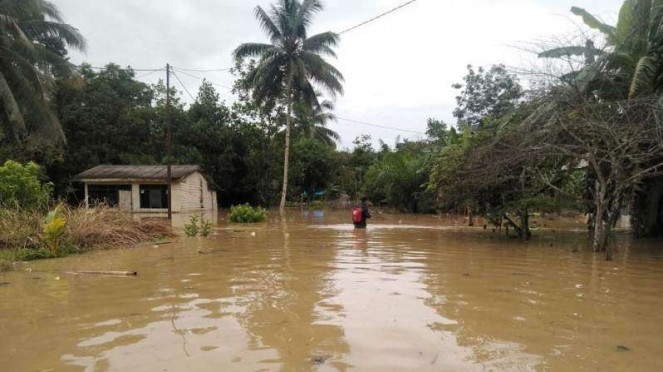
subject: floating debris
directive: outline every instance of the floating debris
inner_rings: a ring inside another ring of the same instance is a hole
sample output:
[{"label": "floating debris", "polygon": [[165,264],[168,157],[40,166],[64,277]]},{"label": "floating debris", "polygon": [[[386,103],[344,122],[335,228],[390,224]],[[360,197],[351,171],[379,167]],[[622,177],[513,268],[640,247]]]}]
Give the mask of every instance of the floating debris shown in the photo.
[{"label": "floating debris", "polygon": [[124,276],[135,276],[139,275],[137,271],[78,271],[74,272],[72,271],[62,272],[65,274],[77,275],[81,274],[92,275],[103,275]]},{"label": "floating debris", "polygon": [[312,359],[313,364],[317,365],[321,365],[325,363],[325,361],[330,357],[324,356],[314,356]]}]

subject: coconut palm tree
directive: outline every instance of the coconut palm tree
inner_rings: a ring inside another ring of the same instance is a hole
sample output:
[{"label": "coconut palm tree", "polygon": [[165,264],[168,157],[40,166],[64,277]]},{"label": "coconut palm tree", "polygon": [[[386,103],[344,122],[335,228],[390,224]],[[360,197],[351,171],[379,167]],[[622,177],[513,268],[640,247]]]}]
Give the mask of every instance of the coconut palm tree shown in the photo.
[{"label": "coconut palm tree", "polygon": [[63,18],[55,5],[47,0],[1,0],[0,5],[0,103],[2,107],[0,114],[0,141],[19,142],[32,135],[53,142],[64,140],[64,134],[57,119],[50,110],[50,94],[53,87],[54,76],[69,76],[75,72],[74,68],[65,58],[67,46],[81,51],[85,50],[85,40],[77,29],[63,22]]},{"label": "coconut palm tree", "polygon": [[332,96],[343,92],[342,82],[343,78],[341,73],[323,58],[323,56],[335,57],[334,47],[338,44],[339,36],[331,31],[308,37],[308,31],[314,15],[323,9],[320,0],[279,0],[268,12],[258,5],[255,11],[255,16],[270,39],[270,43],[244,43],[233,52],[235,59],[258,58],[257,67],[247,76],[253,91],[253,98],[258,102],[269,100],[283,100],[287,108],[284,158],[283,181],[280,209],[283,214],[286,201],[289,165],[290,137],[292,124],[293,104],[295,100],[309,102],[313,105],[318,105],[314,85],[319,86]]},{"label": "coconut palm tree", "polygon": [[335,107],[333,102],[324,99],[319,105],[312,107],[307,102],[300,105],[295,105],[294,110],[295,115],[293,131],[298,135],[305,136],[309,138],[313,138],[329,146],[335,146],[336,142],[340,140],[340,135],[333,130],[327,127],[327,123],[338,120],[333,112]]}]

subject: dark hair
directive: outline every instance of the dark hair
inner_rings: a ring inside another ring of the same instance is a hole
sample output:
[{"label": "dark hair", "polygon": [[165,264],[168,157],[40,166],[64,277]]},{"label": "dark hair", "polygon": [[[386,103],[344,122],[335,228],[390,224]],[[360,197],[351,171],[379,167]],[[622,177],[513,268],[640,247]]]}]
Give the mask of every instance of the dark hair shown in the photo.
[{"label": "dark hair", "polygon": [[361,202],[365,202],[368,201],[368,197],[362,197],[361,200]]}]

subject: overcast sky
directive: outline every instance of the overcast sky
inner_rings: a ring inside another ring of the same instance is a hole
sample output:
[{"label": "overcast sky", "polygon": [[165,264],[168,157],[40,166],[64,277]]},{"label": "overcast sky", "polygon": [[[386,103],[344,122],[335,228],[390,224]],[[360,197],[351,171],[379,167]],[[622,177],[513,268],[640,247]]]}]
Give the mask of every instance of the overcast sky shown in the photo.
[{"label": "overcast sky", "polygon": [[[339,117],[417,132],[425,132],[427,118],[432,117],[455,123],[451,114],[455,104],[455,90],[450,86],[463,78],[467,64],[486,66],[499,63],[514,67],[531,64],[533,56],[517,47],[538,40],[547,40],[556,35],[571,35],[577,33],[580,21],[568,11],[572,5],[583,7],[608,22],[613,23],[623,0],[419,0],[394,13],[344,35],[337,51],[339,58],[333,62],[345,76],[345,95],[338,98],[336,112]],[[161,68],[168,62],[177,67],[193,69],[218,69],[232,66],[231,51],[242,42],[267,42],[252,12],[256,5],[267,6],[271,1],[263,0],[52,0],[59,7],[67,22],[80,29],[88,40],[87,54],[72,53],[74,63],[86,62],[99,67],[111,62],[136,68]],[[311,34],[330,30],[338,32],[375,16],[405,2],[405,0],[325,0],[325,9],[314,22]],[[414,133],[381,129],[340,120],[329,125],[342,135],[342,147],[351,147],[352,140],[360,134],[370,134],[376,143],[379,138],[392,145],[398,136],[405,138],[422,137]],[[232,76],[225,72],[189,73],[227,87],[232,84]],[[185,85],[195,96],[200,83],[199,79],[180,74]],[[140,78],[145,82],[155,83],[163,74],[158,73]],[[233,100],[228,90],[216,86],[225,101]]]}]

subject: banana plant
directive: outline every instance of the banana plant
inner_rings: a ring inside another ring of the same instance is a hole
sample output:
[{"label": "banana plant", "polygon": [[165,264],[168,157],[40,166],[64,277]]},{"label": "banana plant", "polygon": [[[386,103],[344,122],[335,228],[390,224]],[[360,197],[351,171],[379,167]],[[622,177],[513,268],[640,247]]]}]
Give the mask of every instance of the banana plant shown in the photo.
[{"label": "banana plant", "polygon": [[43,219],[43,233],[42,237],[48,246],[49,249],[54,256],[58,256],[61,238],[65,232],[67,220],[62,215],[62,206],[58,205]]},{"label": "banana plant", "polygon": [[585,60],[584,67],[561,77],[563,81],[574,84],[587,93],[592,93],[598,88],[603,89],[602,94],[612,97],[622,97],[631,99],[648,94],[660,94],[663,90],[663,61],[660,56],[663,51],[663,0],[626,0],[620,10],[617,25],[613,26],[601,21],[586,10],[578,7],[571,8],[571,12],[581,18],[586,26],[601,33],[606,39],[606,50],[597,49],[592,40],[587,40],[584,46],[580,45],[566,46],[543,51],[539,54],[539,58],[561,58],[573,56],[582,56]]}]

